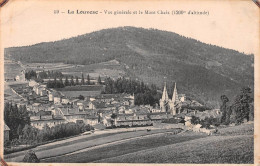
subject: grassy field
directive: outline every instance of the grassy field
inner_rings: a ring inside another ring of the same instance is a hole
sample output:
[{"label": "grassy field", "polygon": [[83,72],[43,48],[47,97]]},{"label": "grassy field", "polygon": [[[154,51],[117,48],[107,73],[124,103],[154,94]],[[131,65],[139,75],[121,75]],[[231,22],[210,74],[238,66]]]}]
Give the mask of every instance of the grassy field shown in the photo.
[{"label": "grassy field", "polygon": [[86,96],[97,96],[101,94],[101,91],[62,91],[62,95],[63,94],[68,97],[71,98],[75,98],[79,96],[79,95]]},{"label": "grassy field", "polygon": [[58,63],[24,63],[23,65],[26,69],[31,70],[39,70],[37,69],[44,70],[59,70],[66,69],[77,68],[81,66],[77,65],[70,64]]},{"label": "grassy field", "polygon": [[[13,85],[10,84],[12,83],[6,83],[5,81],[4,88],[4,100],[7,101],[20,101],[22,98],[15,93],[13,93],[15,92],[11,90],[10,86],[15,86],[15,84]],[[15,81],[14,83],[16,83]]]},{"label": "grassy field", "polygon": [[[89,138],[81,139],[80,139],[76,141],[68,142],[64,144],[60,144],[48,146],[45,145],[43,149],[43,147],[37,147],[33,149],[36,153],[37,157],[41,159],[43,158],[47,158],[66,154],[81,150],[86,148],[93,147],[99,145],[106,144],[111,142],[118,141],[131,138],[148,135],[152,134],[161,133],[172,131],[175,129],[170,129],[168,130],[153,130],[149,132],[145,131],[147,130],[132,132],[128,132],[116,133],[109,135],[98,136],[92,135],[91,134]],[[16,154],[5,155],[5,159],[8,161],[20,161],[24,158],[24,154],[23,152],[19,152]]]},{"label": "grassy field", "polygon": [[64,68],[65,69],[60,70],[63,74],[72,75],[80,77],[83,72],[85,78],[86,77],[88,73],[92,78],[98,78],[100,75],[102,78],[107,76],[108,77],[117,78],[120,76],[124,76],[125,74],[125,70],[124,66],[120,65],[117,60],[112,60],[110,61],[93,64],[85,65],[80,65],[80,66],[76,68],[72,68],[68,69]]},{"label": "grassy field", "polygon": [[248,163],[252,164],[254,160],[254,149],[253,124],[247,124],[245,125],[237,126],[225,128],[220,129],[220,134],[215,136],[211,136],[203,138],[180,143],[163,146],[157,148],[153,148],[146,150],[139,151],[131,153],[124,155],[117,156],[112,158],[103,159],[95,162],[106,163],[235,163],[239,164],[244,163]]},{"label": "grassy field", "polygon": [[248,135],[252,134],[253,136],[254,132],[254,127],[253,123],[251,124],[246,124],[238,126],[236,126],[225,128],[220,128],[219,131],[219,135]]},{"label": "grassy field", "polygon": [[[115,145],[107,146],[100,148],[80,153],[64,156],[57,157],[44,160],[43,162],[67,162],[71,163],[75,162],[80,163],[90,162],[94,162],[98,160],[111,158],[119,155],[130,154],[134,152],[139,151],[145,150],[153,148],[157,148],[161,146],[183,142],[200,138],[206,137],[206,135],[205,134],[197,133],[186,133],[181,136],[181,137],[177,135],[166,134],[158,136],[158,135],[146,138],[142,138],[135,140],[133,140],[122,143]],[[132,158],[132,160],[136,160],[134,159]]]},{"label": "grassy field", "polygon": [[[69,145],[74,144],[85,141],[89,141],[99,138],[103,138],[108,136],[115,135],[115,133],[109,133],[100,135],[95,135],[85,138],[87,137],[77,139],[75,140],[70,141],[61,143],[57,142],[55,144],[55,142],[51,145],[46,145],[45,147],[45,145],[34,148],[34,151],[38,152],[52,149],[57,148],[62,146],[66,146]],[[24,154],[24,152],[19,152],[11,154],[5,156],[5,158],[12,158],[20,156]],[[120,133],[116,133],[119,134],[126,133],[124,132],[118,132]]]},{"label": "grassy field", "polygon": [[69,154],[65,156],[59,156],[42,160],[42,162],[67,162],[74,163],[72,162],[80,163],[87,162],[110,163],[253,163],[254,157],[253,150],[254,152],[253,144],[253,124],[248,124],[244,125],[219,129],[220,133],[218,135],[208,136],[202,133],[186,132],[176,135],[166,134],[158,136],[152,136],[148,138],[141,138],[136,140],[132,140],[114,145],[110,145],[90,150],[83,151],[75,154]]},{"label": "grassy field", "polygon": [[91,85],[87,86],[69,86],[62,88],[56,88],[57,91],[101,91],[103,87],[102,85]]},{"label": "grassy field", "polygon": [[242,136],[215,136],[199,139],[181,143],[153,148],[148,150],[144,150],[124,155],[98,161],[96,162],[107,163],[253,163],[253,136],[244,135]]},{"label": "grassy field", "polygon": [[70,88],[70,86],[63,88],[58,88],[55,90],[59,91],[63,94],[68,97],[78,97],[79,95],[88,96],[95,96],[100,95],[103,88],[103,86],[95,85],[91,85],[93,86],[71,86]]},{"label": "grassy field", "polygon": [[15,63],[10,63],[12,64],[4,64],[4,72],[5,78],[14,78],[22,72],[20,71],[24,69],[19,65]]}]

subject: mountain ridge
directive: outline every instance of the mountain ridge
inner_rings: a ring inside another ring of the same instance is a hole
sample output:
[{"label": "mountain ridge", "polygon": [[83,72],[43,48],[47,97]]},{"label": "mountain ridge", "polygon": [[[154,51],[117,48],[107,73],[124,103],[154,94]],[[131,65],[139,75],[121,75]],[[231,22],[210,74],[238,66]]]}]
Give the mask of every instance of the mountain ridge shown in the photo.
[{"label": "mountain ridge", "polygon": [[[209,103],[215,107],[219,107],[220,95],[225,94],[231,98],[238,94],[239,89],[243,86],[249,86],[253,88],[254,80],[253,76],[254,70],[253,66],[254,60],[254,56],[244,54],[234,50],[208,44],[170,32],[153,29],[149,29],[129,27],[114,28],[106,29],[54,42],[45,42],[30,46],[6,48],[5,54],[11,54],[13,59],[29,62],[59,62],[88,65],[89,64],[104,62],[115,59],[122,64],[126,64],[129,68],[125,69],[128,77],[137,77],[147,83],[155,83],[161,87],[165,80],[169,84],[176,82],[179,89],[183,92],[205,103]],[[167,76],[167,80],[163,79]]]}]

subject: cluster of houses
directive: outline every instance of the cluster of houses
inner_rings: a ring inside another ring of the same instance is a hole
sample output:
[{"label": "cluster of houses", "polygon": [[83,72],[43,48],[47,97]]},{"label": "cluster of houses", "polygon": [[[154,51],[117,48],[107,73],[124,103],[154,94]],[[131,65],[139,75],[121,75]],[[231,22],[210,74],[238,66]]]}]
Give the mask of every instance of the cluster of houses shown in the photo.
[{"label": "cluster of houses", "polygon": [[[101,94],[93,96],[87,96],[83,99],[72,97],[68,97],[61,92],[54,89],[47,88],[45,84],[38,83],[30,79],[28,88],[33,92],[28,93],[27,100],[30,100],[30,96],[36,95],[37,100],[33,99],[32,102],[23,102],[26,106],[30,114],[31,125],[41,130],[46,125],[52,127],[59,124],[71,122],[88,124],[94,126],[98,124],[102,124],[106,127],[116,126],[119,127],[143,126],[152,125],[155,123],[161,122],[166,119],[184,119],[184,117],[176,116],[181,114],[177,109],[186,102],[186,98],[184,94],[179,95],[177,92],[176,83],[171,100],[168,96],[166,84],[164,88],[160,104],[155,107],[148,105],[136,106],[134,103],[134,95],[124,94]],[[186,118],[188,124],[190,119]]]},{"label": "cluster of houses", "polygon": [[[33,99],[33,102],[23,102],[26,106],[30,114],[31,125],[41,130],[46,124],[50,127],[63,123],[73,122],[78,123],[84,122],[86,124],[94,125],[98,124],[102,124],[107,127],[113,126],[138,126],[151,125],[156,122],[160,122],[165,119],[172,118],[174,114],[159,106],[153,107],[149,105],[137,106],[134,103],[134,95],[124,94],[102,94],[94,96],[85,96],[84,100],[77,98],[70,98],[61,93],[63,91],[58,91],[54,89],[47,88],[45,84],[38,83],[33,80],[29,81],[29,87],[32,92],[28,93],[27,99],[28,97],[29,101],[31,96],[36,95],[38,100]],[[178,97],[177,91],[175,86],[175,97],[177,97],[176,101],[184,100],[183,97]],[[164,93],[161,99],[164,99],[165,95]],[[117,115],[114,117],[111,115],[113,114]]]}]

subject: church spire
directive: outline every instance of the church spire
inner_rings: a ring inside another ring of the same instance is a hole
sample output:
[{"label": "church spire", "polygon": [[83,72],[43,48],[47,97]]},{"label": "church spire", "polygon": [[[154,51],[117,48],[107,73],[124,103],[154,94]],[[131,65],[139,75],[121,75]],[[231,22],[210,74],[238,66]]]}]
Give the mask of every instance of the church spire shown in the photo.
[{"label": "church spire", "polygon": [[172,97],[172,102],[174,103],[179,101],[177,90],[176,86],[176,82],[175,85]]},{"label": "church spire", "polygon": [[164,101],[168,101],[169,98],[168,95],[166,87],[166,81],[164,87],[164,88],[161,100]]}]

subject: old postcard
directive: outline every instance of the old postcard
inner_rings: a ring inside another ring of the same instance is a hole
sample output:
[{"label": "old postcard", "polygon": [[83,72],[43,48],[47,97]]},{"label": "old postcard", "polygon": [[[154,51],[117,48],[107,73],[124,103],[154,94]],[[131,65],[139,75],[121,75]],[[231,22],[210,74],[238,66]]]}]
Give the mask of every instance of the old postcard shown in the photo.
[{"label": "old postcard", "polygon": [[73,164],[94,165],[98,164],[113,165],[117,163],[144,164],[244,164],[259,165],[259,122],[259,55],[259,8],[254,1],[246,0],[232,1],[197,0],[193,1],[167,0],[136,1],[106,0],[93,1],[89,0],[72,1],[66,0],[43,1],[29,0],[9,0],[1,6],[0,42],[1,50],[1,121],[1,165],[25,165],[29,163],[45,165],[69,165]]}]

